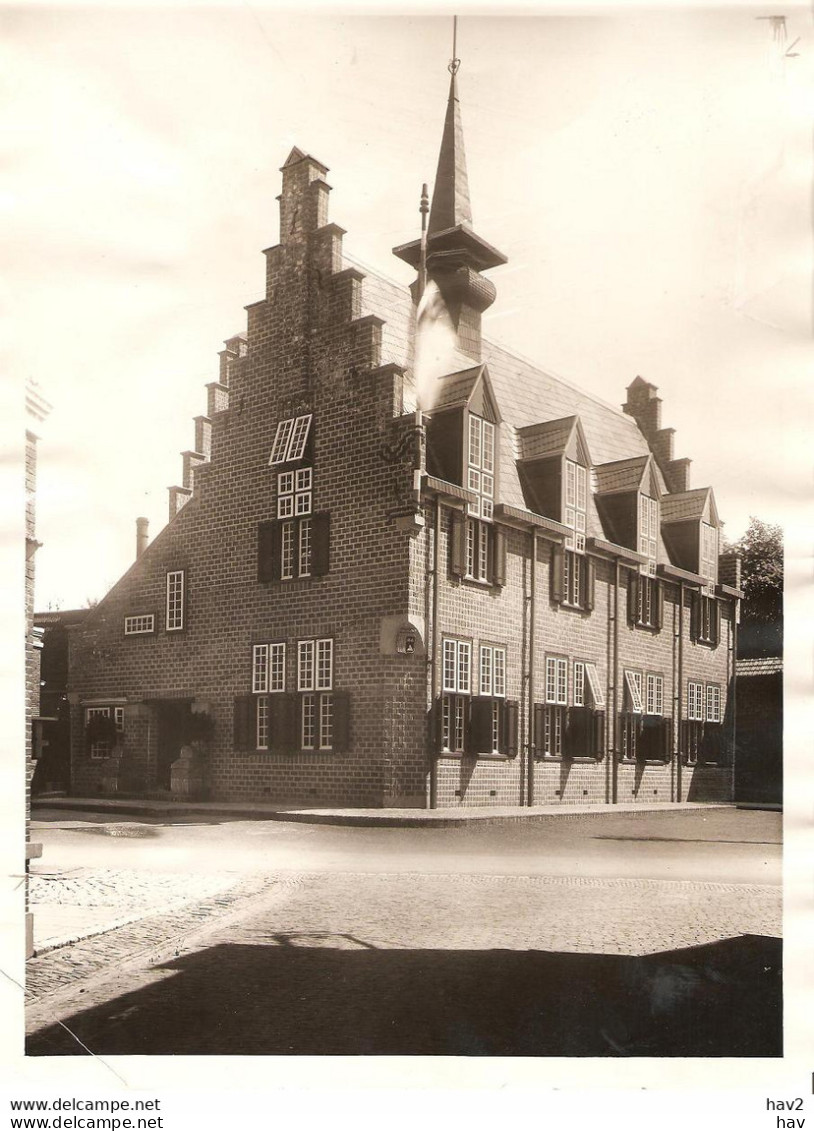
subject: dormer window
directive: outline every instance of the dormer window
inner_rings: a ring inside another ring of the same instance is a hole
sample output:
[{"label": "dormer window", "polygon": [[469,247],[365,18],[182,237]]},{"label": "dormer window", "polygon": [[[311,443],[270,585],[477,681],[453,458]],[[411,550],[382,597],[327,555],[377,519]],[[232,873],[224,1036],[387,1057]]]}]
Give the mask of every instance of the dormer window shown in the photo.
[{"label": "dormer window", "polygon": [[702,521],[700,525],[699,552],[699,574],[709,581],[709,588],[714,588],[717,579],[718,547],[719,538],[717,528],[707,523]]},{"label": "dormer window", "polygon": [[477,501],[468,503],[467,512],[472,518],[480,518],[489,521],[493,518],[495,487],[495,428],[494,424],[470,412],[468,417],[467,473],[466,487],[478,495]]},{"label": "dormer window", "polygon": [[640,493],[638,498],[639,506],[639,553],[648,558],[646,569],[647,575],[655,576],[658,546],[659,514],[659,500]]},{"label": "dormer window", "polygon": [[573,531],[566,539],[566,547],[579,553],[584,553],[587,527],[587,468],[566,457],[564,464],[564,490],[563,523]]}]

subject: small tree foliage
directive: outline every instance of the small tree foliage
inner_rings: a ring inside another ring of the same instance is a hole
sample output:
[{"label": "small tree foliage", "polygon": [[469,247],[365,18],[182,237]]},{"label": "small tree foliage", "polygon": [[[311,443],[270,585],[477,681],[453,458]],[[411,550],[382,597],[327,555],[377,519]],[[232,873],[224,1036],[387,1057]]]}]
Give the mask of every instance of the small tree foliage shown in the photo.
[{"label": "small tree foliage", "polygon": [[742,557],[742,585],[744,596],[741,612],[742,644],[741,654],[763,654],[782,651],[783,597],[783,551],[782,530],[779,525],[768,523],[752,516],[745,534],[731,547]]}]

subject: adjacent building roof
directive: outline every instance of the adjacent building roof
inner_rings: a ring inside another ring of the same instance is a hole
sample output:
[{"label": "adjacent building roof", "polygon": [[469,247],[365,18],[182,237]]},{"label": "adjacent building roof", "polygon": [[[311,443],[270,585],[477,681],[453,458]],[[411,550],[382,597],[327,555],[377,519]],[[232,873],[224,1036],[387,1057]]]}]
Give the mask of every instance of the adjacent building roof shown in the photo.
[{"label": "adjacent building roof", "polygon": [[771,675],[782,673],[783,667],[782,657],[778,656],[763,657],[740,659],[736,660],[736,673],[739,678]]}]

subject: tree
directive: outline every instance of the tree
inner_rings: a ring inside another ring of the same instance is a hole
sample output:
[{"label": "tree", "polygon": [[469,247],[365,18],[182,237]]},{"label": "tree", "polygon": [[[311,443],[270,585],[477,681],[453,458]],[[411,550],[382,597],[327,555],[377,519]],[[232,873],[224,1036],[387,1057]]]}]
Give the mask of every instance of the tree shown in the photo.
[{"label": "tree", "polygon": [[742,557],[742,586],[744,597],[741,612],[741,626],[738,651],[741,656],[782,654],[783,629],[783,532],[779,525],[767,523],[751,515],[747,531],[731,548]]}]

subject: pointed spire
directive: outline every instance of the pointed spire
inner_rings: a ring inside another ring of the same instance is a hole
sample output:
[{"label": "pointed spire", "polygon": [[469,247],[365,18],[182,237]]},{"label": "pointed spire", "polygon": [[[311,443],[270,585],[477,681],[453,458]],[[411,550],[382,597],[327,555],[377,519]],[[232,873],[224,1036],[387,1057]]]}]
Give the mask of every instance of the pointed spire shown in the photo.
[{"label": "pointed spire", "polygon": [[462,125],[455,67],[452,71],[447,107],[436,175],[429,222],[430,235],[464,224],[471,227],[472,222]]}]

